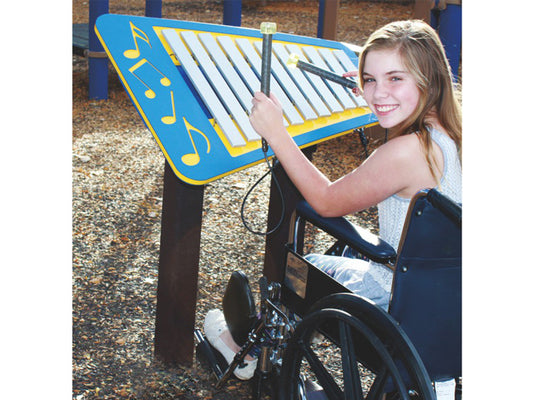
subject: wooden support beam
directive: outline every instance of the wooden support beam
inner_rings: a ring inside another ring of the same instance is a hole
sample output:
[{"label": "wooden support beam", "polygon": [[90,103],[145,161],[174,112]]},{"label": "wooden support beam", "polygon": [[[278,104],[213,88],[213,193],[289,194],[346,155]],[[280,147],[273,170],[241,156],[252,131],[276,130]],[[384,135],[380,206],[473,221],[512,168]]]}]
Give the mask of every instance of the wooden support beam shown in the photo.
[{"label": "wooden support beam", "polygon": [[165,162],[163,203],[156,314],[154,351],[156,357],[165,363],[183,365],[190,365],[193,359],[194,349],[194,329],[198,282],[199,259],[204,186],[195,186],[187,184],[177,178],[166,160]]},{"label": "wooden support beam", "polygon": [[431,0],[415,0],[414,9],[414,18],[416,19],[420,19],[424,21],[428,24],[430,24],[431,16],[430,17],[432,7],[433,7],[435,2]]},{"label": "wooden support beam", "polygon": [[337,22],[337,17],[339,6],[340,0],[320,0],[319,5],[319,17],[317,33],[317,37],[326,39],[331,40],[336,40]]}]

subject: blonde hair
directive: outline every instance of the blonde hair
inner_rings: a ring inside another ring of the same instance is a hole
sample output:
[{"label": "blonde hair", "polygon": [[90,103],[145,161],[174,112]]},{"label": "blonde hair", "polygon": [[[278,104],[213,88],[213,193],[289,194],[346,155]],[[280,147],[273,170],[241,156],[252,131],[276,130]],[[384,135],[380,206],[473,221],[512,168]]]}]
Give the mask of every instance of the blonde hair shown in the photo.
[{"label": "blonde hair", "polygon": [[394,136],[416,133],[421,141],[426,155],[426,159],[432,175],[438,183],[435,167],[431,136],[428,129],[428,120],[432,117],[436,118],[456,145],[461,158],[462,126],[462,114],[460,102],[460,93],[458,85],[454,85],[452,74],[443,46],[436,32],[425,22],[418,20],[392,22],[375,31],[369,38],[364,46],[359,58],[359,80],[364,91],[363,73],[367,55],[371,50],[397,49],[406,67],[415,78],[420,94],[419,103],[413,113],[402,123],[395,130]]}]

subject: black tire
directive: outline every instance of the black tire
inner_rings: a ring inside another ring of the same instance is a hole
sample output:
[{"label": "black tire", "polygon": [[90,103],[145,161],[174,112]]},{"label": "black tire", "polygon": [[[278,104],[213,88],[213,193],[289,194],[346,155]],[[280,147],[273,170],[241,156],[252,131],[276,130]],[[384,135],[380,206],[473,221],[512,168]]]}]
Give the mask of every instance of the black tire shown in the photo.
[{"label": "black tire", "polygon": [[[322,299],[317,306],[298,325],[283,357],[281,376],[282,382],[280,396],[282,400],[299,399],[299,387],[298,382],[302,374],[307,374],[319,383],[328,399],[382,399],[384,393],[389,392],[395,398],[406,400],[415,398],[427,400],[435,400],[435,395],[427,373],[416,351],[405,334],[389,315],[367,301],[352,294],[341,294]],[[324,342],[319,345],[312,343],[317,330],[325,335]],[[329,308],[332,304],[336,304],[336,308]]]}]

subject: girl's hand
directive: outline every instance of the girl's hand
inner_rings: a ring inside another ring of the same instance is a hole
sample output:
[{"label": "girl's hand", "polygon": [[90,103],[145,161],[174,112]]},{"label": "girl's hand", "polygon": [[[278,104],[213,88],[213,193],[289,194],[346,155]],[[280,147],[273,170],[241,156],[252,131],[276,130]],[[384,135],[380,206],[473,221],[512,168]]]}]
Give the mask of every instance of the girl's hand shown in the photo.
[{"label": "girl's hand", "polygon": [[258,134],[269,142],[277,135],[284,130],[282,105],[273,93],[270,94],[270,98],[261,92],[256,92],[252,100],[252,105],[253,105],[250,116],[250,122]]},{"label": "girl's hand", "polygon": [[344,73],[343,76],[344,77],[355,77],[353,76],[357,77],[359,73],[358,74],[358,70],[353,70],[355,71],[349,71]]},{"label": "girl's hand", "polygon": [[[357,70],[353,71],[346,72],[341,76],[346,77],[358,77],[358,75],[359,75]],[[360,87],[356,87],[352,89],[352,92],[357,96],[362,96],[362,91],[358,88]]]}]

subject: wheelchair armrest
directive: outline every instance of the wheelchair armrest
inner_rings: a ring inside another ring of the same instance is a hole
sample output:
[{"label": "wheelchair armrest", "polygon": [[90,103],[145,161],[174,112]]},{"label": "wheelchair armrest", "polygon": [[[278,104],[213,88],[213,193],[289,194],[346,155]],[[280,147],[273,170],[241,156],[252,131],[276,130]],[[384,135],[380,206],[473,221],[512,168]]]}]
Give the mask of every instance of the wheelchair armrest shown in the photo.
[{"label": "wheelchair armrest", "polygon": [[389,263],[394,261],[396,257],[396,252],[393,247],[370,232],[353,224],[343,217],[326,218],[321,216],[305,201],[297,203],[296,212],[298,216],[311,223],[337,239],[342,241],[365,256],[374,261],[381,263]]}]

